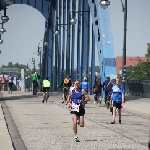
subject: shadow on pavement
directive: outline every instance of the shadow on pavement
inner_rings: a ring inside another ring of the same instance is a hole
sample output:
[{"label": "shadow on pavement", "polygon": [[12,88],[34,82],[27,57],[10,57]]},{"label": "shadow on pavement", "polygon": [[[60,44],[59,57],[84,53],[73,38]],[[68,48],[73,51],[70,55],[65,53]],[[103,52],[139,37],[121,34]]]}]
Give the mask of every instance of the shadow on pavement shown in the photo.
[{"label": "shadow on pavement", "polygon": [[140,101],[145,100],[150,100],[150,98],[146,98],[141,96],[130,95],[126,95],[125,97],[125,101],[131,101],[131,100],[133,101],[138,100],[142,100]]},{"label": "shadow on pavement", "polygon": [[[7,97],[3,96],[3,95],[0,91],[0,101],[11,100],[15,100],[27,98],[27,99],[30,98],[35,98],[39,96],[42,96],[42,91],[41,93],[37,93],[37,95],[32,95],[32,93],[29,93],[29,95],[20,95],[20,93],[17,94],[19,95],[15,95],[11,94],[6,96]],[[50,96],[61,96],[62,94],[63,93],[52,92],[54,93],[50,93]]]}]

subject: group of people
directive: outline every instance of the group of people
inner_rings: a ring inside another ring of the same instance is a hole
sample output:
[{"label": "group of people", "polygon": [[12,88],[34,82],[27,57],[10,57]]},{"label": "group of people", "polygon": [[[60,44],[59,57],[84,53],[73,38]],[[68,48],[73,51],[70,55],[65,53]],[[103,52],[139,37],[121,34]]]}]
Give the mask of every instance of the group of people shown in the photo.
[{"label": "group of people", "polygon": [[123,107],[124,99],[124,89],[122,85],[121,84],[121,78],[119,77],[116,78],[114,84],[112,81],[111,83],[110,77],[106,77],[106,80],[102,83],[104,84],[101,84],[100,79],[96,79],[96,82],[94,86],[93,86],[95,97],[94,96],[95,100],[96,103],[97,99],[97,94],[100,94],[101,96],[102,88],[105,94],[105,105],[106,103],[107,98],[106,100],[106,98],[109,94],[110,98],[109,102],[111,107],[110,106],[110,111],[111,109],[113,116],[113,120],[112,118],[111,124],[115,124],[116,110],[117,108],[119,117],[119,122],[121,125],[121,108]]},{"label": "group of people", "polygon": [[[4,91],[5,89],[6,81],[8,84],[8,93],[11,94],[12,94],[12,87],[14,83],[13,84],[14,78],[14,77],[11,73],[10,71],[6,79],[3,74],[3,77],[0,79],[1,83],[1,91]],[[16,76],[16,87],[17,89],[15,90],[19,91],[19,83],[20,79],[18,74],[16,74],[15,78]]]},{"label": "group of people", "polygon": [[[85,78],[83,82],[80,82],[80,80],[76,80],[73,82],[71,82],[71,78],[67,76],[62,82],[60,86],[64,85],[63,98],[62,96],[63,102],[61,103],[64,103],[64,96],[67,90],[68,91],[67,104],[67,105],[70,109],[70,112],[72,116],[73,126],[73,128],[75,136],[75,141],[79,143],[79,139],[77,133],[77,124],[81,126],[79,127],[84,127],[84,118],[85,110],[84,106],[90,99],[90,98],[88,94],[88,83],[86,79]],[[105,80],[102,85],[100,79],[97,78],[94,87],[93,85],[93,90],[95,95],[100,94],[101,97],[101,94],[102,90],[104,91],[105,95],[105,104],[106,102],[106,97],[109,93],[110,95],[110,103],[112,106],[113,115],[112,119],[111,124],[115,124],[116,113],[116,109],[118,109],[119,121],[120,125],[121,123],[121,111],[122,105],[124,102],[124,90],[122,85],[121,84],[121,78],[119,77],[116,78],[114,83],[111,82],[110,77],[106,77],[106,80]],[[97,101],[97,99],[94,100]]]}]

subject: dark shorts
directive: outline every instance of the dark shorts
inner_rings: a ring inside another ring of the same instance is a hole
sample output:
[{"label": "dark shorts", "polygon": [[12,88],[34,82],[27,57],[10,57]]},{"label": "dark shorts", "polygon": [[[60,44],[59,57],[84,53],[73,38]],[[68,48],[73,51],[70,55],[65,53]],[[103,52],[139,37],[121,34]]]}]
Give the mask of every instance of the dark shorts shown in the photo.
[{"label": "dark shorts", "polygon": [[115,108],[121,109],[121,103],[116,103],[118,102],[113,101],[113,107],[117,107]]},{"label": "dark shorts", "polygon": [[8,85],[11,89],[13,84],[13,83],[8,83]]},{"label": "dark shorts", "polygon": [[49,91],[50,87],[43,87],[43,92],[46,93],[46,91]]},{"label": "dark shorts", "polygon": [[85,110],[81,105],[79,108],[79,112],[73,111],[71,111],[71,114],[76,114],[78,116],[84,116],[85,112]]}]

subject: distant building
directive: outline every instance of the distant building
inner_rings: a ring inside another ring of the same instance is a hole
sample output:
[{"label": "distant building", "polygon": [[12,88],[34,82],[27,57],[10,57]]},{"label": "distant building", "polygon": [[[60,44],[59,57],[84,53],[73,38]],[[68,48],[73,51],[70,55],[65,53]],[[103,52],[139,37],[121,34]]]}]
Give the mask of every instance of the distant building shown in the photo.
[{"label": "distant building", "polygon": [[[135,66],[140,62],[146,62],[147,60],[147,58],[138,56],[133,56],[135,57],[131,56],[127,56],[126,59],[126,67],[131,66]],[[117,74],[122,74],[122,56],[117,56],[116,59],[116,66]]]}]

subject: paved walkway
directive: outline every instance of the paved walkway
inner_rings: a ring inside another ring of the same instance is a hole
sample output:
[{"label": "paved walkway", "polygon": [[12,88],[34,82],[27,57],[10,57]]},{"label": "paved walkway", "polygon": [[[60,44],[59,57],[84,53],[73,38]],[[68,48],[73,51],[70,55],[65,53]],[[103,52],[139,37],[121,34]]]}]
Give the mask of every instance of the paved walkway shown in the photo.
[{"label": "paved walkway", "polygon": [[[144,117],[144,116],[150,118],[150,98],[145,98],[138,96],[126,95],[125,100],[126,98],[126,101],[123,106],[125,107],[121,110],[123,111],[133,113],[131,114],[136,114],[140,115]],[[90,95],[90,96],[92,100],[92,103],[94,99],[94,95]],[[103,104],[104,106],[104,103]]]},{"label": "paved walkway", "polygon": [[[41,104],[42,99],[41,95],[37,96],[32,96],[31,93],[20,92],[16,92],[11,95],[8,95],[7,92],[3,92],[3,96],[2,100],[5,100],[6,105],[7,105],[18,130],[21,135],[22,139],[28,150],[93,150],[111,150],[115,149],[134,150],[147,150],[147,143],[149,138],[150,114],[150,109],[146,110],[140,109],[141,107],[145,109],[146,107],[150,106],[150,99],[144,99],[136,97],[137,98],[129,96],[124,105],[122,116],[122,125],[118,124],[118,115],[117,117],[115,126],[110,124],[112,116],[103,104],[101,107],[94,106],[91,95],[91,101],[86,105],[85,124],[85,128],[79,128],[78,134],[80,138],[81,143],[74,143],[74,136],[72,128],[72,122],[71,117],[67,108],[65,104],[61,104],[61,95],[58,93],[52,93],[49,100],[47,104]],[[12,149],[10,136],[9,136],[4,119],[3,118],[0,127],[0,133],[4,133],[6,135],[2,143],[0,139],[0,150],[8,150]],[[0,116],[3,114],[0,108]],[[8,149],[6,146],[6,142],[7,143]]]}]

